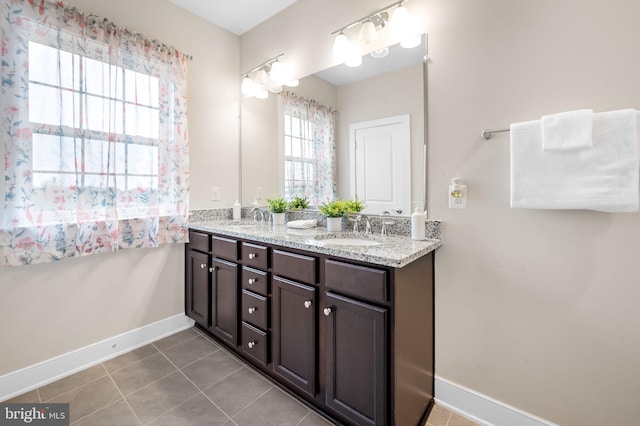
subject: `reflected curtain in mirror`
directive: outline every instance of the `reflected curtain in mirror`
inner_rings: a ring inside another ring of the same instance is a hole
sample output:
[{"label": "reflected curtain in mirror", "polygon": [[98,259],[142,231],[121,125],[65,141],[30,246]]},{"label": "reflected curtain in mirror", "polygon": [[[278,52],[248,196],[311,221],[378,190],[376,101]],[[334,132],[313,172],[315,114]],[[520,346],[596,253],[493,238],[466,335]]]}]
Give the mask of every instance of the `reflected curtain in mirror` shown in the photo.
[{"label": "reflected curtain in mirror", "polygon": [[186,56],[173,49],[60,3],[15,1],[1,7],[3,55],[2,77],[3,133],[5,157],[5,202],[2,227],[6,235],[4,259],[7,265],[48,262],[74,256],[114,251],[132,247],[155,247],[162,242],[186,242],[188,218],[188,157],[186,103]]},{"label": "reflected curtain in mirror", "polygon": [[284,198],[290,200],[296,197],[307,197],[312,205],[318,205],[325,201],[334,199],[336,195],[336,156],[335,137],[336,111],[313,100],[306,99],[289,92],[283,92],[280,97],[283,127],[284,147]]}]

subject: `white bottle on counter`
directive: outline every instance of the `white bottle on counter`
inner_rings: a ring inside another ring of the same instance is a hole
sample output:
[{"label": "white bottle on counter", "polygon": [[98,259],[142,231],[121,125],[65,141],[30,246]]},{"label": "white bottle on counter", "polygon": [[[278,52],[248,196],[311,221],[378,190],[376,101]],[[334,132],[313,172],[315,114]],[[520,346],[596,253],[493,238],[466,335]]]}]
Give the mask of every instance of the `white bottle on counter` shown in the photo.
[{"label": "white bottle on counter", "polygon": [[236,200],[233,204],[233,220],[240,220],[241,218],[241,206],[238,200]]},{"label": "white bottle on counter", "polygon": [[414,240],[426,240],[426,211],[422,211],[417,206],[411,216],[411,238]]}]

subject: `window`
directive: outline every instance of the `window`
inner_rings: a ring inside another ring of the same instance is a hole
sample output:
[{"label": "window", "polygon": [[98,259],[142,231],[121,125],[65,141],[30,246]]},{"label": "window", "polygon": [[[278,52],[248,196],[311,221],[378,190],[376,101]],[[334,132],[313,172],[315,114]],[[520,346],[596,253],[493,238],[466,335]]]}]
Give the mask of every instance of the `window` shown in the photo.
[{"label": "window", "polygon": [[284,199],[289,199],[306,196],[312,205],[318,205],[327,200],[335,198],[336,191],[335,174],[335,113],[333,109],[312,101],[297,96],[288,92],[281,94],[284,127]]},{"label": "window", "polygon": [[185,242],[188,234],[188,155],[186,105],[186,57],[170,47],[58,2],[35,2],[16,0],[0,10],[0,24],[3,56],[1,98],[6,118],[2,121],[3,147],[5,152],[4,193],[6,202],[0,217],[5,236],[4,259],[7,265],[47,262],[68,257],[136,247],[153,247],[164,242]]},{"label": "window", "polygon": [[[132,194],[137,191],[149,193],[157,190],[158,182],[159,108],[159,82],[158,78],[29,41],[29,121],[34,131],[32,135],[32,156],[33,188],[45,189],[51,187],[75,187],[96,191],[108,191],[112,188]],[[140,197],[131,197],[133,206],[142,201]],[[83,167],[75,167],[78,161]]]}]

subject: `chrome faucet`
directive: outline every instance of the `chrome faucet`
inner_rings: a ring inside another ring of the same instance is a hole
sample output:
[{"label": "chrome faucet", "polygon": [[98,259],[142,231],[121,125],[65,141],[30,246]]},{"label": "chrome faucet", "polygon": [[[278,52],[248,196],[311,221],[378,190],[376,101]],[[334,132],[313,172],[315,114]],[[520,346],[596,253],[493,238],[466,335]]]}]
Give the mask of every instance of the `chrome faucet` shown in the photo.
[{"label": "chrome faucet", "polygon": [[[253,216],[255,222],[264,222],[265,220],[264,211],[257,207],[253,207],[250,212]],[[258,217],[259,215],[259,219]]]},{"label": "chrome faucet", "polygon": [[362,219],[366,220],[365,221],[365,231],[364,235],[370,235],[372,232],[372,227],[369,219],[368,216],[364,215],[357,215],[354,221],[353,232],[356,235],[359,231],[359,224]]}]

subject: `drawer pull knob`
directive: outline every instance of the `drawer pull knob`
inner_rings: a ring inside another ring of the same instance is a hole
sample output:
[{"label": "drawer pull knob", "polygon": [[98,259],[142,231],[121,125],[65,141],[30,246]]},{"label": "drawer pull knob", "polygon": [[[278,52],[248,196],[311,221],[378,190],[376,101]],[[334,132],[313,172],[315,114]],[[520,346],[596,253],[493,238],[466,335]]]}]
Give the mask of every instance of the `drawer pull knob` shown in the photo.
[{"label": "drawer pull knob", "polygon": [[209,270],[209,272],[214,272],[215,271],[215,267],[210,267]]},{"label": "drawer pull knob", "polygon": [[248,281],[249,284],[251,285],[257,282],[257,279],[251,278]]},{"label": "drawer pull knob", "polygon": [[251,350],[257,343],[255,341],[251,341],[247,343],[247,345]]},{"label": "drawer pull knob", "polygon": [[312,306],[312,301],[308,300],[304,302],[304,307],[308,309],[309,308]]},{"label": "drawer pull knob", "polygon": [[325,316],[329,316],[332,312],[332,309],[329,307],[325,308],[324,308],[323,312]]},{"label": "drawer pull knob", "polygon": [[255,259],[257,256],[257,254],[255,253],[249,253],[248,258],[251,259]]},{"label": "drawer pull knob", "polygon": [[251,308],[248,308],[248,313],[251,314],[252,314],[257,311],[257,308],[253,307],[249,307]]},{"label": "drawer pull knob", "polygon": [[201,269],[207,268],[206,267],[206,263],[205,265],[204,263],[200,265]]}]

